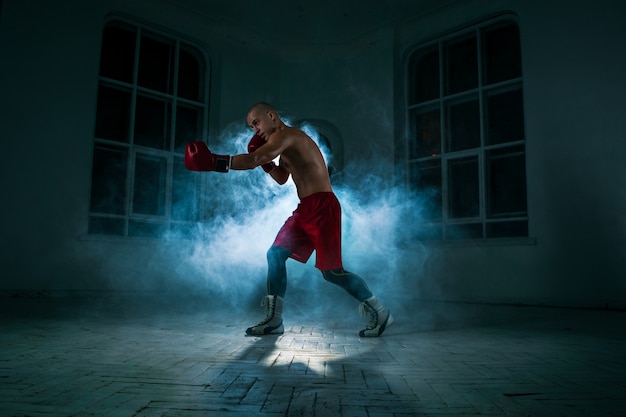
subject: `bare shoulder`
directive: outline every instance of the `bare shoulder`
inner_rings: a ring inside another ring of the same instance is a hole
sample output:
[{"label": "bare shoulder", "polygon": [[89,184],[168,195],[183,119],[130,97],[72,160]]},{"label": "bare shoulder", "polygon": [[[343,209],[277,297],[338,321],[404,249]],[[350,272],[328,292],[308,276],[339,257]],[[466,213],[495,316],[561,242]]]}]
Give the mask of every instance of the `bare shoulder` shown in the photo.
[{"label": "bare shoulder", "polygon": [[268,141],[277,142],[281,143],[283,146],[281,147],[290,147],[294,145],[302,144],[304,142],[308,139],[310,140],[309,136],[300,129],[296,127],[286,127],[273,133]]},{"label": "bare shoulder", "polygon": [[295,141],[301,144],[309,146],[314,143],[313,139],[306,133],[300,129],[296,127],[290,127],[288,128],[289,132],[286,134],[289,136]]},{"label": "bare shoulder", "polygon": [[284,139],[288,138],[295,139],[300,137],[307,136],[302,130],[296,127],[292,127],[288,126],[276,132],[276,136],[280,137]]}]

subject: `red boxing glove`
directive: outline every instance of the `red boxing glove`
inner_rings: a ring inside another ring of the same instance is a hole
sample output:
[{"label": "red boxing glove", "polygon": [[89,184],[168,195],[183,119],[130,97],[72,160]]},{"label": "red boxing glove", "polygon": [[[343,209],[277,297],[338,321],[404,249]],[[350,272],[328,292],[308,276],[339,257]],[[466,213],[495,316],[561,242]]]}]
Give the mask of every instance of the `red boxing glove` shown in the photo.
[{"label": "red boxing glove", "polygon": [[231,157],[227,155],[220,155],[212,154],[205,143],[201,141],[196,141],[188,144],[186,148],[185,157],[185,166],[188,170],[199,171],[205,171],[228,172],[231,164]]},{"label": "red boxing glove", "polygon": [[260,136],[255,134],[251,139],[248,145],[248,153],[252,153],[265,144],[265,140]]},{"label": "red boxing glove", "polygon": [[[250,141],[248,145],[248,153],[252,153],[265,144],[265,140],[261,137],[255,134]],[[271,172],[276,166],[273,161],[261,165],[262,169],[267,173]]]}]

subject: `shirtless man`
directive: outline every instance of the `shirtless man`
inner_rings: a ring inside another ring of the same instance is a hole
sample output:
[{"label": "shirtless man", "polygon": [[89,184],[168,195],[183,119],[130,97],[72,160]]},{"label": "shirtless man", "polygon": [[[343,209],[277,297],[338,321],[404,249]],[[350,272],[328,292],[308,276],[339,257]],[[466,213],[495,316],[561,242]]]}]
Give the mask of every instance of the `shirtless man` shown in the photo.
[{"label": "shirtless man", "polygon": [[[267,295],[264,300],[267,315],[260,323],[247,329],[246,334],[255,336],[284,333],[282,316],[283,300],[286,290],[286,262],[289,257],[305,264],[315,249],[316,253],[315,267],[321,271],[324,279],[341,287],[361,303],[360,308],[362,314],[368,316],[368,325],[358,333],[362,337],[379,337],[393,321],[390,312],[381,305],[361,278],[343,268],[341,246],[341,208],[332,188],[324,159],[316,143],[300,129],[287,126],[270,104],[261,102],[251,107],[247,115],[247,123],[253,130],[255,134],[248,146],[249,153],[232,156],[212,154],[203,142],[194,142],[188,145],[185,157],[186,167],[191,170],[227,172],[231,170],[249,170],[261,166],[279,184],[285,184],[291,174],[300,202],[291,217],[287,219],[267,253],[268,266]],[[278,166],[272,161],[278,157]]]}]

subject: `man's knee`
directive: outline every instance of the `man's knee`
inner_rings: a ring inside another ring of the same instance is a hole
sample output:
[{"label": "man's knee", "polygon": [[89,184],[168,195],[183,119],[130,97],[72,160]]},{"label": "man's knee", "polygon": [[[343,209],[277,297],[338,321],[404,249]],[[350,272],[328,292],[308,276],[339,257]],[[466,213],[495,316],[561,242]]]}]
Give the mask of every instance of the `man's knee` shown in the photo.
[{"label": "man's knee", "polygon": [[342,268],[336,269],[322,271],[322,274],[325,280],[341,287],[354,297],[360,301],[362,301],[372,296],[371,292],[363,280],[358,276]]},{"label": "man's knee", "polygon": [[290,252],[283,248],[273,245],[268,249],[267,254],[267,259],[269,264],[276,265],[283,263],[285,263],[289,256]]},{"label": "man's knee", "polygon": [[345,279],[346,272],[341,268],[336,268],[338,269],[324,270],[321,271],[324,279],[329,282],[333,283],[334,284],[340,285]]}]

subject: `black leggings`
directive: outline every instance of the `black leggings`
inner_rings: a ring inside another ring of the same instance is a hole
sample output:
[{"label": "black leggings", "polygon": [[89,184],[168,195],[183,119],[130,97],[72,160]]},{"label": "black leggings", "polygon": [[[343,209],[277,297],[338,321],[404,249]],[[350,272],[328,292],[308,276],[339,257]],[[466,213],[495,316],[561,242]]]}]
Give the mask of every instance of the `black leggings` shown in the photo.
[{"label": "black leggings", "polygon": [[[271,246],[267,253],[268,266],[267,287],[267,293],[273,295],[285,296],[287,283],[286,264],[286,260],[290,257],[290,252],[277,246]],[[352,296],[361,302],[369,298],[373,295],[362,278],[357,275],[339,267],[338,269],[326,270],[321,271],[325,280],[334,284],[344,289]]]}]

